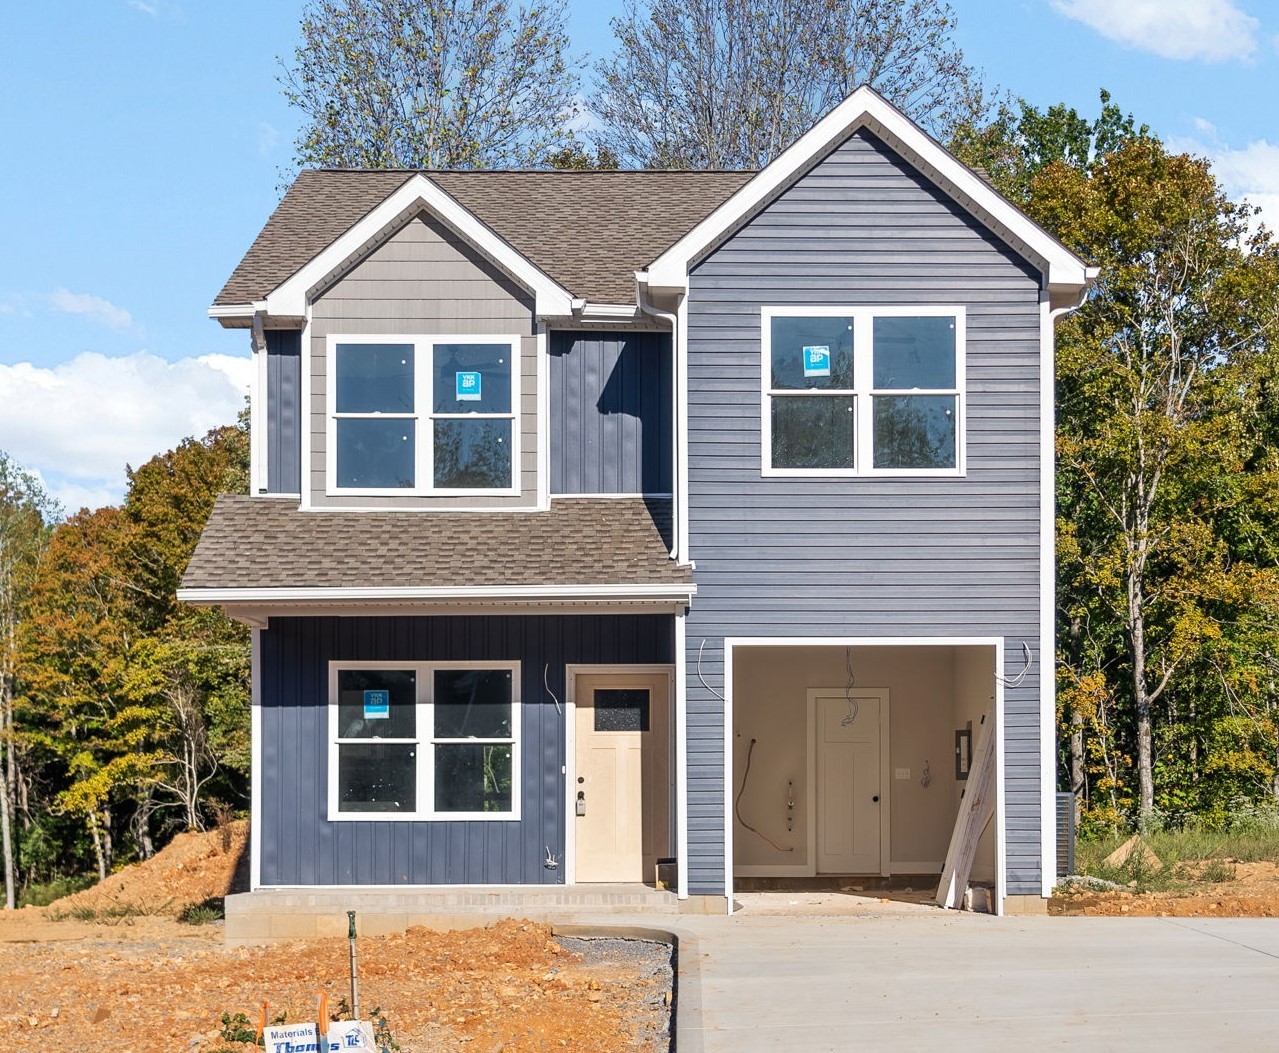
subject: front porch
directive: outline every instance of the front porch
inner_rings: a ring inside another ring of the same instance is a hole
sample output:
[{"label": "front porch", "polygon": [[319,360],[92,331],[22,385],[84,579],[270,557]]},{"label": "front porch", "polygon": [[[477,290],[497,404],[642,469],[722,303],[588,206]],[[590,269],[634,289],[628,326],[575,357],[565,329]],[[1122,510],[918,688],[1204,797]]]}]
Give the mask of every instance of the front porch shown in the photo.
[{"label": "front porch", "polygon": [[508,886],[428,888],[378,887],[331,889],[264,889],[226,897],[226,943],[250,945],[293,939],[347,936],[347,911],[355,910],[360,936],[375,936],[404,931],[415,925],[437,930],[462,929],[492,925],[498,918],[515,917],[567,926],[604,919],[640,916],[666,919],[689,911],[705,913],[708,909],[700,899],[679,901],[674,893],[640,884],[597,884],[572,886]]}]

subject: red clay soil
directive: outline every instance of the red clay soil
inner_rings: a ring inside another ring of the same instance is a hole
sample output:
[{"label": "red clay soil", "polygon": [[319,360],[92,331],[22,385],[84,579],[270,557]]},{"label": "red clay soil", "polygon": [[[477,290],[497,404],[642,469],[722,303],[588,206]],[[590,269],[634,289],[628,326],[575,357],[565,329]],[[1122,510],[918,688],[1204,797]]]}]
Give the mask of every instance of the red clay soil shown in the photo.
[{"label": "red clay soil", "polygon": [[[1139,893],[1135,891],[1117,890],[1101,892],[1082,890],[1056,896],[1050,901],[1050,913],[1058,915],[1200,917],[1279,917],[1279,864],[1267,861],[1246,863],[1226,860],[1184,865],[1184,886],[1172,891]],[[1204,880],[1206,873],[1218,878],[1234,875],[1226,880]]]},{"label": "red clay soil", "polygon": [[[226,894],[234,885],[248,829],[235,823],[229,833],[184,834],[152,860],[123,869],[95,887],[46,907],[0,913],[0,1031],[9,1049],[61,1053],[108,1047],[115,1053],[247,1053],[257,1046],[227,1040],[220,1022],[224,1013],[257,1019],[265,1001],[271,1019],[283,1012],[289,1021],[313,1020],[319,991],[326,991],[333,1007],[349,992],[348,945],[345,939],[296,942],[263,948],[226,948],[220,924],[186,925],[173,919],[184,907]],[[444,933],[415,928],[405,934],[359,940],[362,1007],[379,1006],[403,1052],[521,1053],[568,1050],[603,1053],[666,1050],[670,995],[667,976],[633,964],[589,964],[557,945],[547,925],[508,919],[486,929]]]}]

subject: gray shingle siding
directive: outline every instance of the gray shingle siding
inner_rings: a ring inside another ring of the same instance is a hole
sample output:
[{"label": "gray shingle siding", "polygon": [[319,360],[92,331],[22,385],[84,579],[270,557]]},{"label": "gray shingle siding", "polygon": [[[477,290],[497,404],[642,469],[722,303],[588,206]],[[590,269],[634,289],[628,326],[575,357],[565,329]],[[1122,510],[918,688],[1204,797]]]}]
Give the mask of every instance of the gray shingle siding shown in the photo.
[{"label": "gray shingle siding", "polygon": [[301,401],[301,332],[296,330],[267,330],[266,335],[267,375],[266,383],[267,431],[267,492],[275,494],[295,494],[300,492],[300,463],[303,416]]},{"label": "gray shingle siding", "polygon": [[[267,885],[557,884],[565,881],[564,867],[552,871],[542,866],[548,846],[563,862],[564,838],[565,665],[575,663],[670,664],[673,659],[673,619],[669,616],[531,616],[439,617],[273,618],[261,635],[261,883]],[[521,664],[522,819],[517,822],[331,822],[327,821],[328,665],[336,661],[518,660]]]},{"label": "gray shingle siding", "polygon": [[[722,692],[722,639],[727,636],[1003,636],[1009,674],[1020,670],[1023,639],[1039,656],[1040,568],[1040,276],[872,135],[861,131],[835,150],[700,263],[691,274],[688,312],[690,545],[699,592],[688,620],[691,892],[723,893],[723,707],[694,672],[703,639],[702,677]],[[967,320],[967,477],[906,479],[767,478],[761,477],[760,412],[761,306],[784,305],[963,305]],[[1008,893],[1039,893],[1039,695],[1036,675],[1006,692],[1005,747]]]},{"label": "gray shingle siding", "polygon": [[667,494],[671,493],[672,443],[671,343],[669,334],[656,332],[552,331],[549,342],[551,494]]}]

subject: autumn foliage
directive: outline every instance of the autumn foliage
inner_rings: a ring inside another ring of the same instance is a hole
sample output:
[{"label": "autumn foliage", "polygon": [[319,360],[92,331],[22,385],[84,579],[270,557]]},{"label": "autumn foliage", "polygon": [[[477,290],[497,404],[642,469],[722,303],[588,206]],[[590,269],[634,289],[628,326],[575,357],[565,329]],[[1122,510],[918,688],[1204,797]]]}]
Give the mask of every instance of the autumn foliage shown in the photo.
[{"label": "autumn foliage", "polygon": [[14,610],[3,747],[7,794],[9,888],[92,869],[102,877],[118,864],[149,856],[176,831],[203,828],[215,812],[225,816],[246,803],[248,762],[248,643],[246,630],[216,611],[178,606],[175,591],[218,493],[247,489],[248,436],[242,427],[225,427],[185,442],[130,472],[128,490],[122,506],[80,511],[58,523],[48,500],[35,504],[40,514],[25,518],[26,573],[11,578],[5,597]]}]

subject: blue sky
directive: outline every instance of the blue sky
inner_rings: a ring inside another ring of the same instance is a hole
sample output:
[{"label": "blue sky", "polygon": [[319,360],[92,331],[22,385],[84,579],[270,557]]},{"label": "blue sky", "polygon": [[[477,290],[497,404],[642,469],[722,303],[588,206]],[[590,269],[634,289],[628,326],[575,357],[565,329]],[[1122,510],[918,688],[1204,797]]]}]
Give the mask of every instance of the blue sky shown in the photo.
[{"label": "blue sky", "polygon": [[[204,311],[274,206],[298,122],[279,94],[277,57],[292,53],[302,4],[283,0],[81,0],[76,4],[10,4],[0,42],[0,449],[40,474],[68,509],[119,501],[125,468],[234,416],[249,376],[246,335],[221,330]],[[1062,100],[1093,114],[1100,86],[1173,145],[1211,157],[1228,191],[1260,203],[1279,225],[1279,143],[1275,103],[1279,90],[1279,15],[1268,0],[951,0],[959,21],[958,42],[988,79],[1042,107]],[[574,48],[598,56],[612,49],[608,20],[621,11],[621,0],[574,0],[569,9]]]}]

